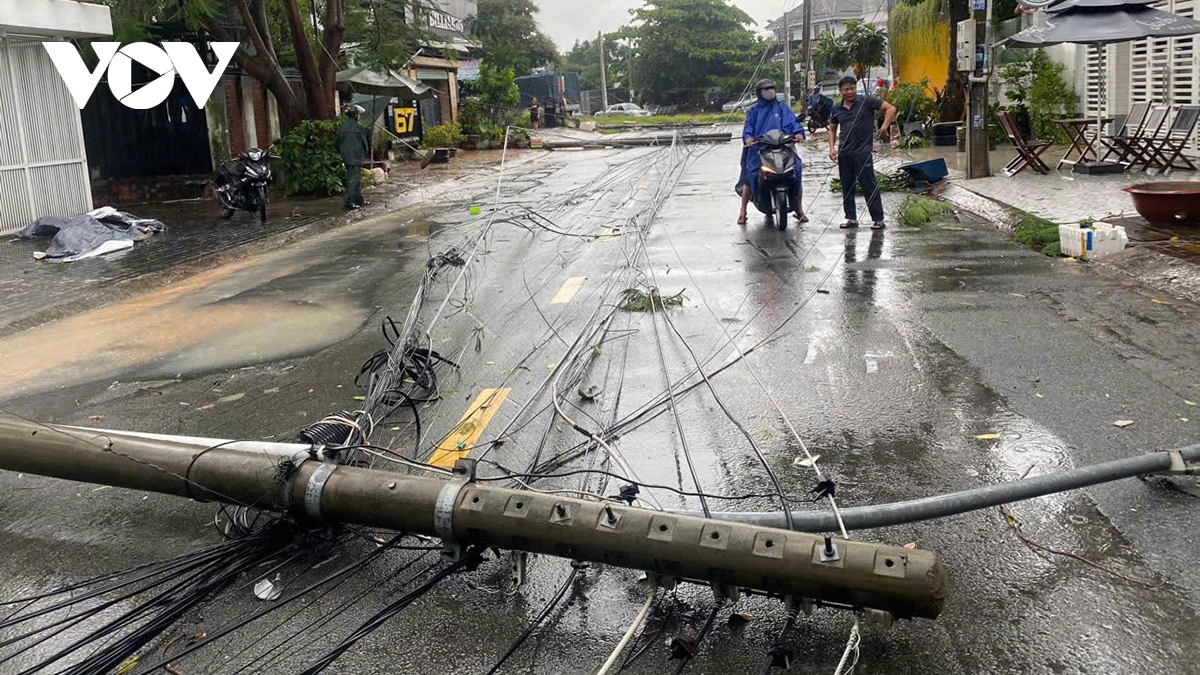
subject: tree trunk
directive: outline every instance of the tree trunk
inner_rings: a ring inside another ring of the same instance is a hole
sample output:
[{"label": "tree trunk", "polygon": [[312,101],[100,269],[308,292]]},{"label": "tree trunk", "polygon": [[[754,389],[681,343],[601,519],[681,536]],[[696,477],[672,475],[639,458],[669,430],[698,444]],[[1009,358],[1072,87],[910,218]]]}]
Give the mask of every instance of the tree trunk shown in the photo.
[{"label": "tree trunk", "polygon": [[939,112],[939,120],[945,122],[963,120],[965,113],[965,79],[957,70],[957,26],[959,22],[970,18],[970,9],[968,0],[948,0],[949,8],[950,48],[948,68],[948,75]]},{"label": "tree trunk", "polygon": [[314,118],[325,119],[335,117],[332,100],[327,100],[316,58],[313,53],[299,8],[296,0],[282,0],[284,6],[306,98],[308,114]]},{"label": "tree trunk", "polygon": [[[263,86],[275,96],[280,116],[281,126],[285,129],[290,129],[306,116],[305,106],[288,83],[281,67],[273,55],[273,49],[267,54],[252,55],[240,46],[234,53],[233,61],[249,75],[263,84]],[[213,19],[206,19],[204,23],[207,30],[217,41],[230,42],[237,41]]]},{"label": "tree trunk", "polygon": [[345,31],[345,0],[327,0],[322,43],[323,47],[319,69],[325,106],[324,115],[330,118],[337,116],[336,103],[336,76],[339,69],[338,58]]}]

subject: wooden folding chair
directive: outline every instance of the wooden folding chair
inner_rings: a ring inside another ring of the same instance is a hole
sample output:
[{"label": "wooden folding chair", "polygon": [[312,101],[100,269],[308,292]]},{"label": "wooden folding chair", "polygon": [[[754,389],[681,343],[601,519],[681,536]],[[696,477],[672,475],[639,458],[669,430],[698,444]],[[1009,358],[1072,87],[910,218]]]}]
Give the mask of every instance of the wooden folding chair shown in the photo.
[{"label": "wooden folding chair", "polygon": [[1036,140],[1029,143],[1025,140],[1011,112],[1001,111],[998,116],[1001,126],[1013,147],[1017,150],[1018,156],[1012,160],[1001,170],[1005,176],[1013,177],[1029,167],[1039,174],[1048,174],[1051,169],[1039,158],[1052,144],[1048,141]]},{"label": "wooden folding chair", "polygon": [[1157,106],[1150,111],[1145,122],[1137,135],[1125,139],[1119,143],[1125,150],[1119,162],[1125,165],[1127,170],[1135,169],[1138,164],[1142,164],[1142,169],[1148,168],[1154,161],[1153,148],[1163,129],[1171,106]]},{"label": "wooden folding chair", "polygon": [[1104,162],[1115,156],[1119,164],[1123,162],[1128,153],[1125,142],[1139,134],[1146,120],[1150,107],[1150,103],[1136,103],[1130,106],[1130,111],[1118,125],[1115,120],[1108,136],[1100,140],[1109,148],[1099,162]]},{"label": "wooden folding chair", "polygon": [[[1151,160],[1147,167],[1152,166],[1164,171],[1174,168],[1183,168],[1194,171],[1198,168],[1190,159],[1184,156],[1183,152],[1195,129],[1197,122],[1200,118],[1200,106],[1190,105],[1181,107],[1165,135],[1145,140],[1147,157]],[[1175,164],[1179,161],[1183,162],[1180,167]]]}]

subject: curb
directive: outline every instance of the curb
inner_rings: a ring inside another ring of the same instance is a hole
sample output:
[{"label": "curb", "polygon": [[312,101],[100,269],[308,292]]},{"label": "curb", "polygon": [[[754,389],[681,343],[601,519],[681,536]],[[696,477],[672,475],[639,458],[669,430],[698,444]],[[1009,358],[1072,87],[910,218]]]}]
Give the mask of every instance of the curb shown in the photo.
[{"label": "curb", "polygon": [[[1087,262],[1098,272],[1103,271],[1135,282],[1155,292],[1200,305],[1200,265],[1141,246],[1135,245],[1113,255]],[[1016,216],[1027,213],[1016,207],[979,194],[958,184],[952,178],[933,190],[932,195],[949,203],[956,208],[974,214],[1006,234],[1012,234],[1012,223]]]}]

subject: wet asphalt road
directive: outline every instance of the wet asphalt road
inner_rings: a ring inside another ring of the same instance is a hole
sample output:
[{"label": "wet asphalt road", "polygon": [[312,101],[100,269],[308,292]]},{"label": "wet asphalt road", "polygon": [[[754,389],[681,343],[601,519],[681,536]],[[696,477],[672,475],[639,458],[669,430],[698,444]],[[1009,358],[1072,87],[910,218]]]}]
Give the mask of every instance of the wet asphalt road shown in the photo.
[{"label": "wet asphalt road", "polygon": [[[483,232],[483,243],[434,322],[455,271],[445,274],[422,316],[438,350],[461,366],[442,377],[443,400],[422,412],[423,439],[401,419],[378,432],[374,441],[426,456],[484,387],[511,388],[479,446],[507,433],[487,457],[513,468],[581,442],[578,433],[551,418],[546,384],[571,344],[629,287],[656,286],[685,300],[664,319],[619,311],[577,388],[598,391],[592,401],[559,390],[571,415],[591,429],[628,416],[692,370],[696,358],[728,362],[727,334],[745,348],[770,336],[773,340],[712,381],[718,397],[754,437],[789,494],[805,494],[813,481],[772,397],[837,483],[841,505],[864,505],[932,495],[1196,442],[1200,389],[1197,310],[1101,276],[1086,266],[1028,254],[986,225],[965,220],[918,231],[838,231],[840,199],[824,190],[830,167],[817,148],[805,151],[808,228],[779,233],[756,218],[739,228],[731,184],[738,148],[730,146],[555,153],[510,169],[502,176],[498,216],[469,214],[468,205],[493,205],[496,175],[483,173],[423,194],[427,201],[202,274],[184,283],[0,340],[3,408],[37,420],[232,438],[285,438],[330,412],[355,406],[353,379],[364,359],[384,344],[379,326],[384,315],[403,316],[428,256],[454,245],[466,252]],[[1153,482],[1128,481],[1011,506],[1029,538],[1163,587],[1148,589],[1064,557],[1036,553],[1021,543],[997,510],[854,535],[940,551],[951,576],[951,594],[942,618],[865,631],[859,673],[1194,673],[1200,660],[1197,500]],[[215,542],[212,505],[6,473],[0,475],[0,542],[5,598],[188,551]],[[336,662],[331,673],[485,673],[549,601],[571,569],[564,560],[535,558],[525,587],[512,596],[476,590],[505,584],[505,560],[442,584]],[[405,589],[407,579],[433,556],[400,573],[418,554],[392,552],[329,593],[253,625],[173,666],[183,673],[296,672]],[[683,449],[685,443],[705,492],[731,495],[770,491],[761,465],[707,390],[698,388],[667,413],[625,433],[616,444],[642,481],[693,488]],[[595,567],[582,571],[543,626],[500,672],[588,673],[601,665],[647,596],[635,572]],[[749,598],[736,609],[754,616],[746,626],[728,626],[725,611],[688,672],[756,673],[783,622],[779,603]],[[707,590],[687,586],[655,609],[650,626],[663,629],[627,672],[673,672],[663,639],[697,631],[713,605]],[[852,622],[847,614],[818,610],[793,635],[797,673],[833,673]],[[365,554],[372,545],[354,541],[298,561],[283,571],[289,591]],[[262,604],[241,586],[229,590],[179,630],[208,633]],[[709,502],[720,510],[773,509],[770,499]],[[664,507],[700,508],[697,500],[657,493]],[[30,650],[45,655],[67,635]],[[886,195],[890,215],[900,196]]]}]

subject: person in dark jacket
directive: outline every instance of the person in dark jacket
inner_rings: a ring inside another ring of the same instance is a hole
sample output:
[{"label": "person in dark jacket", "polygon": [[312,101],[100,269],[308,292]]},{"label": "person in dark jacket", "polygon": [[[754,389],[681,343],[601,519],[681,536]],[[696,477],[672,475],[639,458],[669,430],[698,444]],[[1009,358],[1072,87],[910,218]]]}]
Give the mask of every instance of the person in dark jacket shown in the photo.
[{"label": "person in dark jacket", "polygon": [[369,150],[369,145],[366,131],[357,121],[365,110],[356,104],[345,107],[346,121],[338,130],[335,144],[347,168],[344,205],[347,210],[357,209],[366,204],[361,193],[362,170]]},{"label": "person in dark jacket", "polygon": [[[757,102],[747,113],[743,134],[744,145],[741,162],[741,172],[737,188],[742,199],[737,224],[742,225],[747,223],[747,205],[757,192],[760,147],[754,146],[754,139],[776,128],[801,139],[805,138],[804,130],[799,124],[795,114],[787,104],[777,99],[775,85],[771,80],[762,80],[756,86]],[[799,223],[809,222],[802,209],[802,194],[800,182],[801,162],[797,154],[796,190],[797,194],[795,217]]]}]

